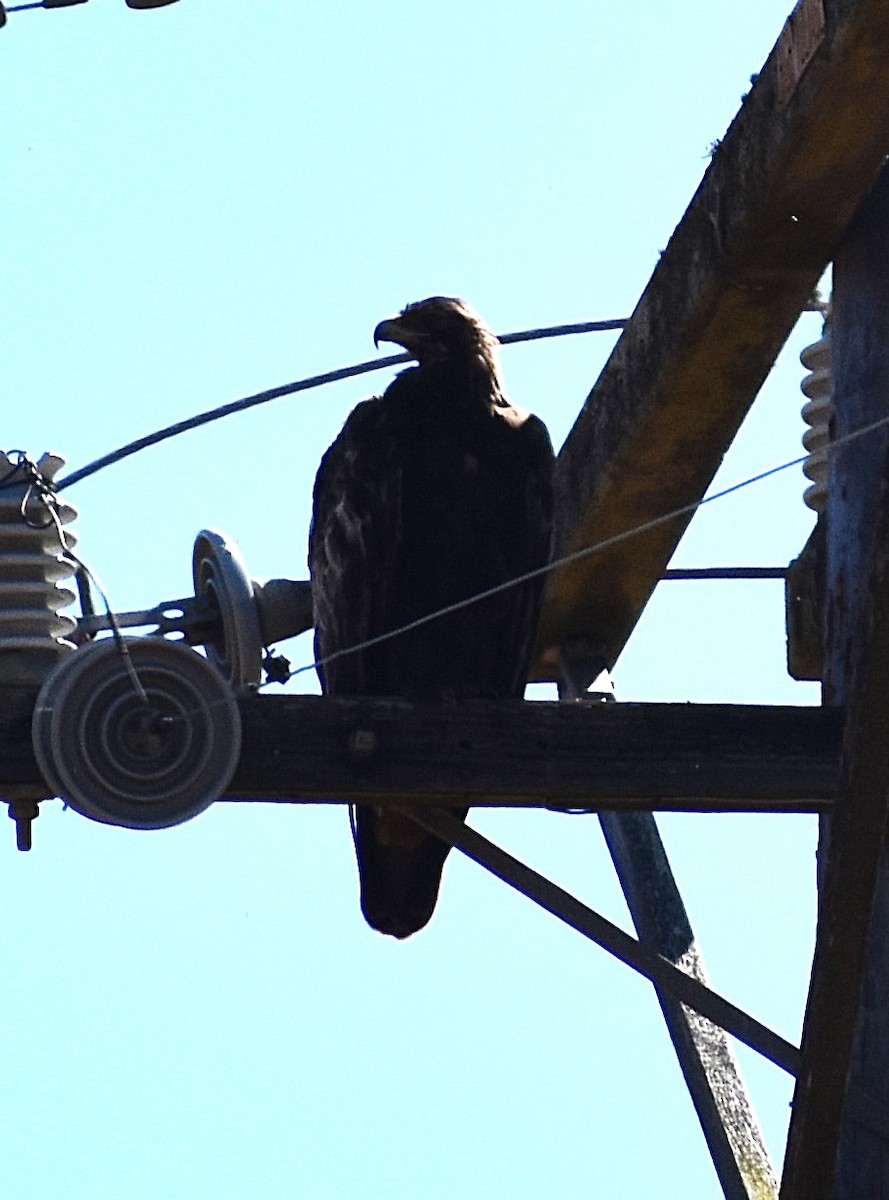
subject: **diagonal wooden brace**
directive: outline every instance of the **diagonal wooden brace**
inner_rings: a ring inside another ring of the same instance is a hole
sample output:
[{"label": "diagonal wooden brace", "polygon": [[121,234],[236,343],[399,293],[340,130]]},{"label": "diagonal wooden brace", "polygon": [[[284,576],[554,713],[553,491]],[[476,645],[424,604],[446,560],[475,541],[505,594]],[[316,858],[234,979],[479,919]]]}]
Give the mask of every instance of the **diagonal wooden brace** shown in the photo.
[{"label": "diagonal wooden brace", "polygon": [[792,1075],[797,1071],[799,1050],[778,1034],[585,905],[563,889],[510,855],[445,811],[401,807],[401,812],[490,871],[499,878],[575,929],[683,1003],[706,1017]]}]

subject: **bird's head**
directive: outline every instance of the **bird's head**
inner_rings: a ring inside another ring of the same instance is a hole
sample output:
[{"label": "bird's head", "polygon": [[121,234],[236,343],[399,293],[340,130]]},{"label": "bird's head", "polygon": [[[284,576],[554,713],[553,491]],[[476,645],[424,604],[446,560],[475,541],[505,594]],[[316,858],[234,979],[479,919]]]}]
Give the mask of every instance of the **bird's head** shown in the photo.
[{"label": "bird's head", "polygon": [[389,341],[401,346],[422,365],[451,360],[474,360],[497,376],[497,339],[470,305],[458,298],[435,296],[408,305],[399,316],[379,322],[374,332],[374,343]]}]

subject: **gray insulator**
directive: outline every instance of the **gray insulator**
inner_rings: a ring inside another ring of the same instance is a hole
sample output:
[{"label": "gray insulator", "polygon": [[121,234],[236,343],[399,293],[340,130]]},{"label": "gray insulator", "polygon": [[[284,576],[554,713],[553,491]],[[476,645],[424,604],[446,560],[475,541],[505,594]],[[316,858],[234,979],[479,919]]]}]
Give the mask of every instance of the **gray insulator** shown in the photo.
[{"label": "gray insulator", "polygon": [[[65,555],[58,530],[39,494],[33,489],[21,513],[30,482],[24,476],[19,484],[17,462],[0,451],[0,478],[7,482],[0,490],[0,684],[22,686],[39,684],[55,664],[76,648],[69,638],[77,626],[74,618],[62,611],[75,600],[75,592],[63,582],[73,577],[77,565]],[[65,462],[59,455],[47,453],[36,464],[43,478],[50,482]],[[73,522],[77,512],[71,505],[56,500],[54,509],[62,526]],[[73,533],[66,531],[66,539],[72,548],[76,540]]]},{"label": "gray insulator", "polygon": [[[32,743],[41,772],[49,787],[79,813],[99,822],[135,829],[159,829],[182,823],[204,810],[227,789],[240,757],[241,718],[230,687],[200,654],[182,644],[158,638],[123,638],[130,660],[129,670],[117,639],[106,637],[81,648],[58,664],[44,682],[37,699],[32,720]],[[143,692],[135,689],[133,671]]]},{"label": "gray insulator", "polygon": [[801,382],[801,390],[808,399],[801,411],[802,418],[810,427],[804,434],[802,440],[808,456],[803,466],[803,472],[812,482],[803,495],[805,504],[820,515],[826,510],[828,489],[828,451],[830,440],[830,424],[834,414],[832,399],[831,338],[828,317],[821,339],[801,351],[800,362],[810,371]]},{"label": "gray insulator", "polygon": [[196,598],[209,604],[216,617],[214,635],[200,639],[205,645],[208,659],[234,688],[255,687],[261,680],[263,648],[312,628],[313,618],[311,582],[278,578],[263,582],[252,580],[236,542],[223,533],[206,528],[198,534],[193,547],[193,576]]},{"label": "gray insulator", "polygon": [[234,688],[255,686],[260,683],[263,642],[259,611],[254,593],[254,586],[236,543],[225,535],[215,530],[205,529],[198,534],[193,549],[193,577],[196,597],[211,600],[219,616],[218,636],[206,643],[207,658]]}]

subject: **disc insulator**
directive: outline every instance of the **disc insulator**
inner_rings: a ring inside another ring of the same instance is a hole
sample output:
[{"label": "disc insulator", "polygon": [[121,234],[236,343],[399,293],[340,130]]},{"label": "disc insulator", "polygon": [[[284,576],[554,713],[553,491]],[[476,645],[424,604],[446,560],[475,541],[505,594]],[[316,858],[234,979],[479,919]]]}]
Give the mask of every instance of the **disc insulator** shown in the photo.
[{"label": "disc insulator", "polygon": [[221,533],[211,530],[202,530],[196,538],[193,553],[193,574],[195,593],[199,598],[211,598],[219,613],[219,636],[205,645],[208,659],[234,687],[257,685],[260,681],[263,644],[259,613],[252,582],[236,544]]},{"label": "disc insulator", "polygon": [[35,754],[46,781],[74,809],[93,820],[134,829],[158,829],[178,824],[200,813],[226,790],[239,759],[241,736],[240,714],[229,686],[201,655],[184,645],[157,638],[129,638],[123,639],[144,696],[138,691],[115,638],[94,642],[63,659],[45,680],[35,706],[32,731]]}]

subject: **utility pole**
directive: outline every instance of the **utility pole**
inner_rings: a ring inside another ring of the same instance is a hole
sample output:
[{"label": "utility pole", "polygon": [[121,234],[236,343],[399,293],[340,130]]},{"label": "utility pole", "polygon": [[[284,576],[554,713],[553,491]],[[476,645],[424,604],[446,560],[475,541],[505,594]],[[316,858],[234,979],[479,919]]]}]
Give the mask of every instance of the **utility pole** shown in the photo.
[{"label": "utility pole", "polygon": [[[886,471],[889,431],[885,428],[857,440],[833,456],[830,473],[827,525],[827,569],[824,703],[846,705],[862,692],[866,672],[881,665],[863,658],[879,652],[870,642],[869,585],[885,568],[889,544],[874,537],[882,534],[880,515],[889,488]],[[836,261],[832,320],[836,411],[835,434],[837,438],[889,415],[889,174],[885,169],[849,232]],[[847,1104],[838,1147],[835,1190],[836,1200],[882,1200],[889,1195],[889,1143],[879,1125],[889,1120],[889,854],[884,839],[877,874],[848,1083],[868,1112],[851,1115]],[[882,606],[889,607],[889,596],[883,594]],[[889,744],[883,744],[882,753],[889,756]],[[826,834],[831,822],[821,821]]]},{"label": "utility pole", "polygon": [[[818,932],[781,1196],[785,1200],[889,1200],[889,860],[885,836],[889,778],[889,431],[882,427],[855,439],[831,453],[827,513],[823,701],[846,707],[847,717],[838,793],[832,819],[822,821]],[[835,262],[832,322],[836,440],[889,417],[889,174],[885,169],[848,231]]]}]

